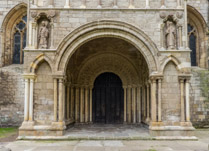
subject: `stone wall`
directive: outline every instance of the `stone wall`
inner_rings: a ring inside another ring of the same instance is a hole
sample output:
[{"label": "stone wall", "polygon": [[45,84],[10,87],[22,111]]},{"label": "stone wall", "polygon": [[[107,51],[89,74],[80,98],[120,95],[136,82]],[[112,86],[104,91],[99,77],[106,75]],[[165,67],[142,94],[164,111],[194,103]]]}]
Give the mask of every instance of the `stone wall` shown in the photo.
[{"label": "stone wall", "polygon": [[12,66],[1,68],[0,69],[0,127],[9,126],[18,126],[22,123],[23,119],[24,101],[24,82],[22,77],[23,69],[23,65],[10,65]]}]

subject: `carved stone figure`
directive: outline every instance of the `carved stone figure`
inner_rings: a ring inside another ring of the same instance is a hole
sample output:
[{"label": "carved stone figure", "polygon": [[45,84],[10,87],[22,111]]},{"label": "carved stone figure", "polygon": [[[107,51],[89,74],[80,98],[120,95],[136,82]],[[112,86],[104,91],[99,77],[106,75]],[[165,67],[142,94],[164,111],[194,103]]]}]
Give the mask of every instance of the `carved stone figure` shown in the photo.
[{"label": "carved stone figure", "polygon": [[41,27],[40,27],[38,39],[39,39],[39,48],[41,49],[45,49],[49,46],[48,45],[49,31],[47,25],[47,21],[42,21],[41,23]]},{"label": "carved stone figure", "polygon": [[166,24],[166,29],[165,33],[166,39],[166,45],[168,49],[176,49],[176,28],[175,24],[171,21],[167,21]]}]

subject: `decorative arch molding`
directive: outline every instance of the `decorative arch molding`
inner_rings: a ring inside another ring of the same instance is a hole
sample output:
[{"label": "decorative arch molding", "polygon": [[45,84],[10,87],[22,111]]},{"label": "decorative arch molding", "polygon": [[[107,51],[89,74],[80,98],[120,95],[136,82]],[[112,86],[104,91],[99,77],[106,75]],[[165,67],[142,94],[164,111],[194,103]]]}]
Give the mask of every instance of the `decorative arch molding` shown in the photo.
[{"label": "decorative arch molding", "polygon": [[163,73],[166,67],[169,62],[173,62],[176,66],[178,71],[181,71],[182,67],[181,68],[181,63],[175,56],[171,55],[167,57],[161,66],[161,72]]},{"label": "decorative arch molding", "polygon": [[197,66],[201,67],[202,68],[207,68],[207,39],[206,41],[207,33],[207,24],[205,20],[201,14],[193,7],[189,5],[187,6],[188,16],[188,24],[189,24],[195,28],[196,44],[196,58]]},{"label": "decorative arch molding", "polygon": [[122,22],[118,21],[102,20],[103,21],[92,22],[84,25],[78,28],[72,32],[67,36],[64,39],[60,44],[57,49],[56,61],[55,68],[57,71],[61,71],[64,73],[66,72],[67,64],[72,55],[76,50],[78,48],[85,43],[91,40],[103,37],[113,37],[117,38],[122,39],[130,43],[138,49],[144,57],[148,65],[149,69],[149,73],[155,72],[158,71],[159,66],[158,63],[157,53],[158,51],[157,47],[151,39],[143,32],[136,27],[127,23]]},{"label": "decorative arch molding", "polygon": [[53,74],[53,64],[51,60],[49,59],[51,58],[49,58],[42,53],[43,54],[38,55],[35,59],[30,65],[29,70],[28,68],[29,72],[30,73],[31,73],[35,74],[36,70],[39,66],[40,64],[44,62],[44,61],[48,63],[51,69],[51,70]]},{"label": "decorative arch molding", "polygon": [[22,2],[23,3],[20,3],[15,6],[9,11],[5,17],[1,26],[1,30],[2,42],[2,64],[3,66],[6,65],[12,64],[13,46],[13,39],[14,27],[19,23],[23,16],[25,16],[27,13],[27,4]]},{"label": "decorative arch molding", "polygon": [[133,65],[129,60],[122,56],[117,54],[112,54],[104,53],[92,57],[88,60],[86,62],[81,68],[79,72],[78,76],[76,80],[78,85],[89,85],[93,86],[95,79],[102,73],[106,72],[110,72],[114,73],[120,77],[124,86],[132,85],[136,85],[140,84],[140,81],[139,80],[141,75],[138,74],[136,69]]}]

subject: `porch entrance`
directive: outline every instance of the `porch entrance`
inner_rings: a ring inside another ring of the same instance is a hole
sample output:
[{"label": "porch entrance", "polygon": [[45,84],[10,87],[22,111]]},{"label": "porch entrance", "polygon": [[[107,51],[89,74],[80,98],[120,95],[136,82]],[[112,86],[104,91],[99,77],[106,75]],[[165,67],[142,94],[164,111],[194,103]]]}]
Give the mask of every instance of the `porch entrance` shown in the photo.
[{"label": "porch entrance", "polygon": [[95,81],[94,83],[93,94],[93,122],[96,123],[104,123],[108,124],[119,123],[123,123],[124,111],[124,92],[122,86],[122,82],[120,78],[116,75],[113,73],[107,72],[109,73],[104,73],[98,76]]}]

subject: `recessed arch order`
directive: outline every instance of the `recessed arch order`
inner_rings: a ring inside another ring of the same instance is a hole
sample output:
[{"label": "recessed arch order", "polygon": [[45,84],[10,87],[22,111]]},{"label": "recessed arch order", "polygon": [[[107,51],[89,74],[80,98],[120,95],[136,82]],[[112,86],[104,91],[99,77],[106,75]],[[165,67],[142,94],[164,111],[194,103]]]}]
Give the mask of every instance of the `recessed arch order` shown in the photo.
[{"label": "recessed arch order", "polygon": [[75,51],[82,45],[91,40],[103,37],[112,37],[122,39],[128,42],[137,48],[141,53],[144,57],[148,65],[150,75],[153,72],[157,72],[159,68],[157,54],[158,50],[157,47],[151,39],[142,31],[136,27],[127,23],[118,21],[105,20],[101,20],[101,21],[92,22],[84,25],[71,32],[69,35],[67,35],[59,45],[57,49],[57,54],[55,60],[56,60],[55,67],[55,71],[56,71],[63,74],[66,73],[67,65],[69,61],[69,60]]}]

